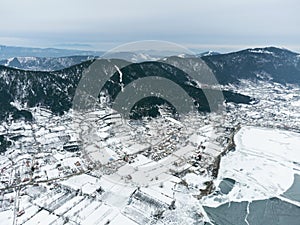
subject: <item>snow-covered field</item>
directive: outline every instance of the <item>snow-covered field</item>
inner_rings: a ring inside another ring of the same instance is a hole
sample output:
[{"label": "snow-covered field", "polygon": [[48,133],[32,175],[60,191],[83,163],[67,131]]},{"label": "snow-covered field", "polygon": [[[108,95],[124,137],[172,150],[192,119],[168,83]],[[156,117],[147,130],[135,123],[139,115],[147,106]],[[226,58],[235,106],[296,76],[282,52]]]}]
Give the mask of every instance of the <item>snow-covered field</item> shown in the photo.
[{"label": "snow-covered field", "polygon": [[283,195],[292,185],[294,181],[294,174],[300,174],[300,134],[293,132],[281,130],[256,127],[243,127],[236,135],[234,139],[236,144],[236,150],[227,154],[226,156],[222,157],[219,174],[216,185],[226,178],[230,178],[236,181],[235,185],[227,195],[222,194],[209,196],[203,199],[203,205],[211,207],[217,207],[228,202],[235,202],[250,201],[268,199],[272,197],[276,197],[284,201],[300,206],[300,202],[296,202],[289,199]]}]

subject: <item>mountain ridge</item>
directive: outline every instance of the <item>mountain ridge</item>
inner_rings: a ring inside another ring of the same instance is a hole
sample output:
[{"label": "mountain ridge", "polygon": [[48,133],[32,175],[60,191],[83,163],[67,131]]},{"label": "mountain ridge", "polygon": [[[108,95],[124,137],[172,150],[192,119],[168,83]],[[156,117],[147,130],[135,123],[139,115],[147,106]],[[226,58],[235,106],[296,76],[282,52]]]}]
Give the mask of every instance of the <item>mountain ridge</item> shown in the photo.
[{"label": "mountain ridge", "polygon": [[[19,117],[17,109],[10,102],[18,102],[24,109],[39,106],[47,108],[56,114],[61,114],[67,111],[71,108],[74,95],[83,73],[95,60],[90,60],[77,65],[57,71],[29,71],[6,67],[7,66],[0,66],[0,104],[3,106],[0,114],[4,120],[10,113],[13,109],[13,117]],[[228,91],[225,94],[228,101],[248,103],[251,99],[245,96],[234,93],[227,93]],[[104,71],[112,71],[109,69],[114,69],[114,60],[99,59],[101,66],[99,68]],[[120,63],[124,62],[125,66],[129,64],[134,65],[121,59]],[[194,89],[194,93],[198,87],[191,86],[190,88]],[[109,76],[113,76],[113,74],[107,74],[109,81]],[[179,80],[183,85],[189,85]],[[198,88],[198,92],[201,93],[201,89]],[[98,81],[91,81],[93,84]],[[203,106],[203,110],[208,107]],[[107,62],[111,62],[108,65]],[[138,75],[136,78],[140,78]]]},{"label": "mountain ridge", "polygon": [[300,84],[300,59],[299,54],[289,50],[272,47],[268,47],[266,48],[257,48],[247,49],[232,53],[201,57],[213,71],[215,75],[221,84],[236,83],[241,79],[262,80],[271,80],[280,83],[293,83]]},{"label": "mountain ridge", "polygon": [[[72,106],[72,100],[79,82],[85,69],[86,69],[97,59],[91,59],[69,67],[54,71],[34,71],[18,69],[0,65],[0,102],[1,106],[0,115],[0,119],[7,118],[11,113],[14,118],[24,117],[30,120],[32,116],[25,110],[18,109],[10,102],[16,102],[21,104],[24,108],[29,107],[41,106],[49,109],[54,113],[60,114],[69,110]],[[225,85],[233,83],[238,84],[241,79],[258,80],[263,80],[282,83],[289,83],[300,84],[300,59],[299,54],[283,49],[272,47],[262,48],[247,49],[240,51],[227,54],[219,54],[203,56],[200,60],[196,57],[190,58],[184,58],[176,56],[164,58],[160,63],[167,63],[176,67],[181,64],[188,68],[185,74],[192,74],[196,75],[201,72],[201,65],[198,70],[193,65],[200,64],[204,61],[213,72],[216,78],[220,84]],[[248,103],[252,100],[246,96],[224,91],[225,100],[237,103]],[[124,66],[138,64],[119,59],[99,59],[101,63],[99,68],[108,71],[113,71],[113,64],[107,63],[116,60],[120,60]],[[188,85],[185,87],[194,89],[194,93],[201,93],[201,90],[197,91],[197,87],[183,81],[182,85]],[[204,84],[210,82],[210,77],[205,77],[201,80]],[[123,85],[116,79],[114,82],[119,86]],[[141,75],[135,78],[141,78],[145,75]],[[110,77],[114,74],[106,74]]]},{"label": "mountain ridge", "polygon": [[6,66],[8,67],[26,70],[37,71],[54,71],[59,70],[70,67],[74,65],[76,65],[88,60],[96,58],[95,56],[68,56],[66,57],[49,58],[47,57],[15,57],[4,60],[0,60],[0,65]]}]

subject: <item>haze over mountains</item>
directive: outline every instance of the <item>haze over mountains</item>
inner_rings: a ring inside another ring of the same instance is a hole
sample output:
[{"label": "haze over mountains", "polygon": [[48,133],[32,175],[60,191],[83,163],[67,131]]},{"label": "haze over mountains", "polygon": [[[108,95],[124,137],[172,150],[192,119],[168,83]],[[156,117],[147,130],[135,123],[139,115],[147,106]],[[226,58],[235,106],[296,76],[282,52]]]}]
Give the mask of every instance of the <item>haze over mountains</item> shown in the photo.
[{"label": "haze over mountains", "polygon": [[89,56],[89,55],[98,56],[102,55],[105,52],[97,51],[93,51],[73,50],[66,49],[46,48],[38,48],[22,47],[10,46],[0,45],[0,60],[12,58],[17,57],[62,57],[78,55]]}]

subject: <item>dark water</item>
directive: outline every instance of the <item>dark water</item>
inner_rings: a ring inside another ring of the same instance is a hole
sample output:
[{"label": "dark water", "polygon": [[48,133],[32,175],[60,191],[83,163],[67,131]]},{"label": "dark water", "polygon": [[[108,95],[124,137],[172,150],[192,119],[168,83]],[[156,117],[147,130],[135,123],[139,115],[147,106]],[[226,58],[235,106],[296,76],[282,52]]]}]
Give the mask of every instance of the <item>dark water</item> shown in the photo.
[{"label": "dark water", "polygon": [[[294,177],[294,182],[292,186],[282,195],[292,200],[300,202],[300,175],[295,174]],[[300,225],[300,222],[299,223]]]},{"label": "dark water", "polygon": [[226,179],[223,179],[219,185],[220,191],[220,192],[224,194],[228,194],[231,191],[235,184],[235,180],[228,178],[224,178]]},{"label": "dark water", "polygon": [[[249,205],[249,214],[247,217],[247,222],[251,225],[300,225],[300,207],[287,202],[281,200],[277,198],[270,198],[272,199],[252,201]],[[247,213],[247,208],[248,202],[245,201],[240,203],[236,202],[227,203],[216,208],[204,207],[204,208],[208,215],[215,225],[247,225],[245,220]],[[292,200],[300,201],[300,176],[295,174],[295,179],[294,183],[290,189],[282,195]],[[226,180],[225,180],[220,183],[220,191],[225,194],[230,192],[235,182]]]},{"label": "dark water", "polygon": [[[249,206],[249,214],[247,218],[248,223],[252,225],[300,225],[300,208],[292,204],[282,201],[276,197],[271,199],[265,200],[253,201]],[[239,203],[233,202],[229,204],[228,203],[215,208],[204,207],[207,213],[215,225],[247,225],[245,219],[247,212],[247,206],[248,202],[243,202]]]}]

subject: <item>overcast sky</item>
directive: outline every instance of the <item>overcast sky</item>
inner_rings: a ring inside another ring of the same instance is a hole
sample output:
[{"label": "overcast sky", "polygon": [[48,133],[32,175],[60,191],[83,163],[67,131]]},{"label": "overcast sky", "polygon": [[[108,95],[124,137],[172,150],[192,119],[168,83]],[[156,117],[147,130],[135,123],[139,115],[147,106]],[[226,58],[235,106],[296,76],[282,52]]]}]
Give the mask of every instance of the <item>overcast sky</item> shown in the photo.
[{"label": "overcast sky", "polygon": [[174,42],[192,49],[207,50],[214,50],[224,52],[257,46],[277,46],[291,49],[300,52],[300,0],[188,0],[184,1],[174,0],[71,0],[0,0],[0,44],[39,47],[49,47],[106,50],[128,42],[144,40],[161,40]]}]

